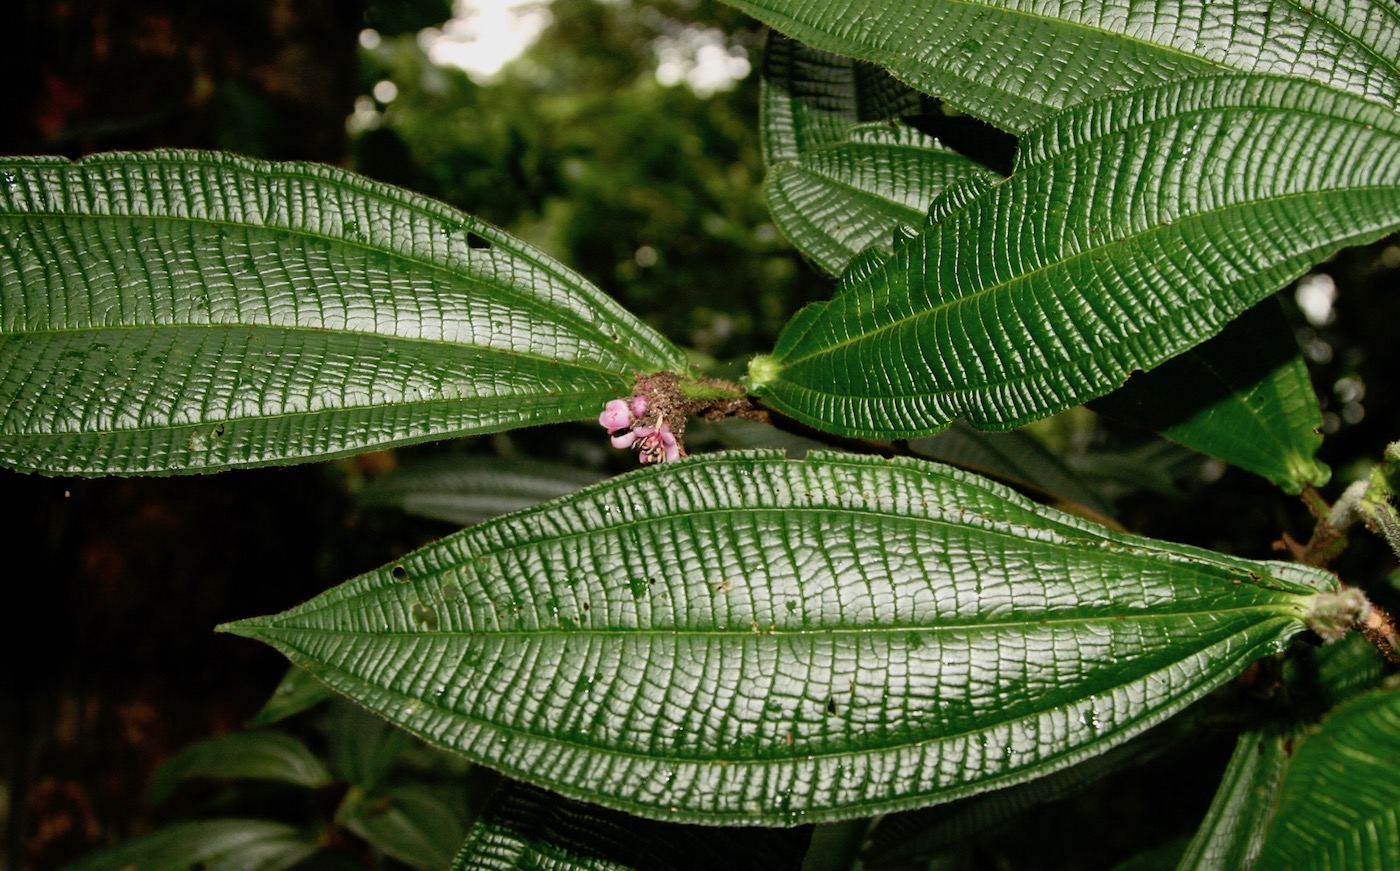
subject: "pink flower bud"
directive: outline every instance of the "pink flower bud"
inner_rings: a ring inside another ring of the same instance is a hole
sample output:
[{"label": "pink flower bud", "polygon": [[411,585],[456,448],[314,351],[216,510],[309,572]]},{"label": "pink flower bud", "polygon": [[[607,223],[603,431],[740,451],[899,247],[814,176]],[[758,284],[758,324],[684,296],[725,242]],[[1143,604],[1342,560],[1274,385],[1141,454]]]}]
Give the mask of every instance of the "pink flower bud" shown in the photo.
[{"label": "pink flower bud", "polygon": [[632,397],[631,404],[631,412],[637,419],[645,416],[649,407],[649,402],[647,397],[643,394],[637,394]]},{"label": "pink flower bud", "polygon": [[626,399],[615,399],[606,403],[604,411],[600,414],[598,420],[600,425],[610,432],[614,432],[626,429],[633,424],[633,414]]},{"label": "pink flower bud", "polygon": [[624,449],[631,447],[638,437],[636,431],[632,430],[627,430],[611,437],[611,443],[615,448]]}]

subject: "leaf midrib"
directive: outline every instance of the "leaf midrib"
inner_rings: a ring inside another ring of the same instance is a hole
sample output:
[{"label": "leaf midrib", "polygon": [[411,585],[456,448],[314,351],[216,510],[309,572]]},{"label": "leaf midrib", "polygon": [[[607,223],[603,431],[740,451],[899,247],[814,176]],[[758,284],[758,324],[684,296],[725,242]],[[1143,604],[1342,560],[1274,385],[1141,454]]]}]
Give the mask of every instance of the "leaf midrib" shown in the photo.
[{"label": "leaf midrib", "polygon": [[[0,332],[0,342],[9,337],[20,342],[30,337],[77,335],[89,333],[136,333],[142,331],[156,333],[181,330],[264,330],[273,332],[308,333],[314,335],[370,338],[392,343],[399,343],[522,357],[622,378],[628,378],[632,373],[604,367],[576,358],[543,354],[536,351],[485,344],[473,344],[430,337],[412,336],[355,329],[345,329],[299,324],[254,323],[235,321],[209,321],[202,323],[171,323],[96,325],[72,327],[50,327],[12,332]],[[459,361],[466,358],[453,357]]]},{"label": "leaf midrib", "polygon": [[385,630],[347,629],[286,623],[266,624],[274,630],[383,639],[406,638],[482,639],[487,641],[525,639],[611,638],[630,639],[676,638],[761,639],[771,637],[800,638],[857,637],[862,638],[918,632],[926,635],[961,634],[973,636],[987,632],[1010,634],[1014,630],[1030,631],[1067,625],[1091,627],[1098,625],[1120,626],[1128,624],[1176,620],[1192,623],[1225,615],[1234,616],[1257,611],[1278,618],[1296,620],[1301,626],[1303,616],[1283,603],[1245,605],[1186,611],[1164,611],[1158,606],[1082,616],[1057,616],[1026,620],[987,621],[971,615],[965,618],[968,622],[951,622],[939,625],[917,624],[900,625],[836,626],[789,629],[747,625],[701,629],[679,626],[652,628],[582,627],[566,629],[556,626],[543,626],[538,629],[431,630],[406,628]]},{"label": "leaf midrib", "polygon": [[[536,393],[515,393],[508,396],[449,397],[423,398],[389,402],[370,405],[340,405],[333,407],[234,417],[211,417],[196,421],[100,430],[0,433],[0,443],[22,439],[37,441],[48,439],[99,437],[120,434],[160,433],[190,429],[202,429],[212,423],[236,423],[312,417],[319,415],[360,412],[438,404],[445,405],[461,405],[491,402],[508,403],[530,398],[545,398],[586,397],[590,392],[562,393],[555,391]],[[532,423],[550,422],[544,415],[532,419]],[[439,435],[425,438],[450,438],[451,429]],[[570,417],[559,420],[574,420]]]},{"label": "leaf midrib", "polygon": [[[201,225],[217,229],[232,228],[243,230],[250,235],[287,233],[397,260],[423,270],[449,278],[448,286],[471,284],[488,287],[520,302],[524,311],[541,310],[553,313],[560,322],[582,333],[594,336],[599,346],[606,347],[610,338],[602,329],[571,310],[525,292],[513,285],[475,273],[459,271],[444,263],[440,263],[340,236],[333,236],[288,225],[258,224],[235,220],[188,216],[129,214],[96,214],[88,212],[15,211],[0,213],[0,221],[35,219],[91,221],[140,222]],[[576,294],[615,319],[619,315],[607,305],[610,301],[575,285],[568,278],[527,253],[493,240],[491,246],[501,248],[509,257],[518,258],[533,268],[559,281],[569,294]],[[616,324],[639,343],[647,339],[626,322]],[[427,219],[452,220],[460,223],[460,219],[437,216],[418,208],[418,213]],[[331,181],[342,193],[363,194],[361,190]],[[403,206],[401,201],[380,198],[378,202],[391,208]],[[306,177],[283,173],[280,177],[306,182]]]},{"label": "leaf midrib", "polygon": [[[1085,538],[1066,534],[1063,527],[1055,531],[1046,526],[1037,528],[1062,536],[1052,540],[1038,540],[1027,537],[1017,530],[1033,528],[972,514],[990,526],[972,526],[950,519],[914,516],[853,507],[824,505],[794,506],[751,506],[673,511],[662,517],[645,517],[512,544],[493,550],[487,550],[437,571],[434,575],[445,578],[450,572],[467,569],[468,562],[490,558],[498,560],[502,555],[526,548],[541,549],[557,547],[562,542],[611,533],[620,529],[651,525],[670,526],[689,518],[728,515],[751,517],[760,514],[778,514],[809,513],[827,517],[846,515],[854,517],[895,518],[901,523],[968,532],[979,536],[1011,541],[1028,549],[1062,549],[1073,552],[1110,552],[1116,560],[1153,565],[1164,558],[1171,559],[1175,554],[1159,549],[1138,552],[1124,549],[1124,543],[1112,538]],[[1250,568],[1239,568],[1240,578],[1228,577],[1234,570],[1225,564],[1189,558],[1170,562],[1172,568],[1187,567],[1194,577],[1244,583],[1259,586],[1249,575]],[[315,600],[297,609],[295,617],[300,618],[347,606],[351,601],[378,596],[384,587],[368,587],[312,608]],[[1266,585],[1262,589],[1279,596],[1302,598],[1316,594],[1316,590],[1295,590]],[[1285,584],[1278,578],[1268,578],[1275,584]],[[742,634],[752,634],[752,629],[737,630]]]},{"label": "leaf midrib", "polygon": [[[774,173],[789,176],[801,173],[839,188],[848,194],[860,199],[893,205],[902,211],[912,213],[919,217],[926,217],[926,213],[920,213],[919,209],[879,192],[862,188],[844,179],[803,163],[796,163],[791,165],[775,168]],[[811,223],[817,222],[803,215]]]},{"label": "leaf midrib", "polygon": [[[375,691],[427,707],[442,716],[468,720],[489,731],[505,732],[513,737],[562,745],[586,752],[643,760],[652,763],[698,766],[710,764],[710,758],[663,755],[654,751],[626,750],[601,744],[591,744],[557,734],[541,733],[503,724],[480,715],[473,716],[463,712],[441,707],[425,699],[400,690],[378,686],[343,669],[320,661],[303,650],[288,645],[279,649],[296,649],[303,657],[327,670],[339,673],[347,680]],[[920,738],[880,747],[859,747],[821,752],[803,752],[800,756],[732,761],[728,764],[766,766],[820,759],[883,755],[935,741],[940,743],[961,739],[1012,723],[1037,719],[1052,709],[1047,709],[932,738]],[[1222,646],[1229,648],[1233,639],[1249,629],[1266,624],[1257,622],[1201,649],[1183,653],[1160,668],[1141,674],[1125,686],[1136,685],[1163,671],[1182,664],[1186,659]],[[1125,721],[1112,734],[1123,734],[1140,716]],[[1209,682],[1215,674],[1202,671],[1203,680],[1191,682],[1196,686]],[[1086,697],[1079,697],[1058,707],[1066,707]],[[1145,716],[1151,720],[1156,711],[1149,711]],[[481,753],[482,758],[490,758],[488,754]],[[425,729],[419,734],[428,735]]]}]

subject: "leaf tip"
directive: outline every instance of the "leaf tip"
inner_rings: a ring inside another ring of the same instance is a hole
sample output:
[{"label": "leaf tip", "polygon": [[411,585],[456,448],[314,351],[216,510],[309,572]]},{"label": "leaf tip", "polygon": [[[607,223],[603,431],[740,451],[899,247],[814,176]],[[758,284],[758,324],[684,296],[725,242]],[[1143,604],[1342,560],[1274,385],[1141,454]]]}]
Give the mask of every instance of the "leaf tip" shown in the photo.
[{"label": "leaf tip", "polygon": [[263,636],[262,630],[263,623],[261,618],[248,618],[219,624],[214,628],[215,632],[235,635],[253,639],[262,640]]}]

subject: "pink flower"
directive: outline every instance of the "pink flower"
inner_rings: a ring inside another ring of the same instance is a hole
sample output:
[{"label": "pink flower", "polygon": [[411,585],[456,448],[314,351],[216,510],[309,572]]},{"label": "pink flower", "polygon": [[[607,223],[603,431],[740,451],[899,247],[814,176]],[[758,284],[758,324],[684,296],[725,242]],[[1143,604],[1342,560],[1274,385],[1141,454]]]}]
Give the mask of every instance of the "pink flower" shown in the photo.
[{"label": "pink flower", "polygon": [[657,427],[643,426],[635,428],[633,432],[640,440],[638,447],[640,461],[645,464],[678,460],[680,456],[679,446],[670,426],[662,420]]},{"label": "pink flower", "polygon": [[[612,433],[627,429],[632,426],[634,419],[634,410],[637,404],[636,397],[630,405],[626,399],[614,399],[605,404],[605,408],[598,418],[599,424]],[[646,404],[643,400],[643,410]]]},{"label": "pink flower", "polygon": [[649,400],[644,394],[637,394],[628,399],[617,399],[607,402],[598,419],[599,424],[610,432],[612,446],[620,449],[635,448],[639,453],[640,461],[645,464],[678,460],[681,456],[681,449],[673,429],[662,419],[658,419],[655,426],[639,423],[649,410]]}]

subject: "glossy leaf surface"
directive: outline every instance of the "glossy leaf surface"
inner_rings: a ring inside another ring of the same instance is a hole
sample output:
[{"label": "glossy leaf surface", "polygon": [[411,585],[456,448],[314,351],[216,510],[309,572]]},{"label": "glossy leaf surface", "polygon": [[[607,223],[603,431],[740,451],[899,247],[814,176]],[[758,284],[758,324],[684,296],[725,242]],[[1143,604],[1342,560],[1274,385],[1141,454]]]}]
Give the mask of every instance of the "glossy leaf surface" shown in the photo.
[{"label": "glossy leaf surface", "polygon": [[1229,324],[1218,336],[1148,372],[1134,375],[1125,387],[1092,403],[1096,412],[1152,429],[1176,441],[1267,478],[1291,494],[1299,492],[1306,486],[1326,484],[1331,471],[1314,456],[1321,443],[1322,416],[1309,376],[1292,331],[1275,301],[1265,301]]},{"label": "glossy leaf surface", "polygon": [[516,776],[572,796],[644,816],[684,822],[787,825],[928,805],[1046,774],[1108,749],[1176,712],[1291,637],[1336,576],[1299,565],[1251,562],[1129,536],[1036,505],[1002,486],[934,463],[815,453],[798,462],[767,453],[713,455],[617,478],[539,507],[462,531],[283,613],[223,627],[273,645],[333,687],[416,734]]},{"label": "glossy leaf surface", "polygon": [[642,821],[628,815],[562,798],[528,784],[509,781],[502,785],[472,830],[452,867],[453,871],[690,871],[717,869],[770,869],[774,871],[798,871],[808,840],[807,830],[718,829],[654,821]]},{"label": "glossy leaf surface", "polygon": [[625,394],[637,372],[684,367],[681,353],[586,281],[531,247],[441,203],[326,166],[257,162],[214,152],[104,154],[75,163],[53,157],[0,160],[0,461],[16,469],[68,474],[128,474],[197,471],[325,458],[377,447],[525,425],[594,417],[606,400]]},{"label": "glossy leaf surface", "polygon": [[1266,833],[1256,868],[1286,868],[1298,871],[1340,871],[1363,868],[1379,871],[1400,868],[1400,784],[1394,775],[1400,768],[1400,691],[1392,687],[1358,696],[1330,713],[1296,751],[1283,782],[1272,823]]},{"label": "glossy leaf surface", "polygon": [[1149,369],[1219,332],[1226,323],[1339,247],[1373,240],[1400,226],[1400,114],[1304,82],[1232,75],[1175,83],[1072,109],[1023,138],[1016,173],[1000,183],[954,187],[934,208],[934,224],[886,259],[859,257],[831,300],[807,306],[784,328],[771,357],[755,360],[748,384],[770,406],[809,425],[849,436],[896,438],[934,433],[961,416],[978,428],[1007,429],[1106,393],[1137,369]]},{"label": "glossy leaf surface", "polygon": [[760,120],[766,165],[765,194],[774,221],[799,249],[831,275],[839,275],[859,252],[872,244],[890,251],[893,228],[901,226],[922,227],[930,203],[951,184],[969,175],[986,172],[978,164],[898,119],[921,111],[922,96],[889,77],[883,70],[774,35],[767,41]]},{"label": "glossy leaf surface", "polygon": [[[869,65],[814,49],[775,34],[769,39],[765,61],[761,123],[767,164],[766,190],[772,217],[800,250],[832,275],[841,274],[863,248],[874,245],[889,253],[897,228],[922,226],[929,202],[957,180],[987,173],[982,167],[902,123],[897,116],[921,112],[921,96]],[[1134,379],[1101,400],[1097,410],[1155,429],[1184,444],[1264,476],[1290,492],[1327,481],[1330,472],[1314,458],[1320,441],[1321,412],[1291,330],[1283,318],[1265,313],[1245,315],[1219,336]],[[1020,465],[1034,465],[1045,452],[1028,443],[1029,455],[1007,444],[1001,452],[989,444],[985,447]],[[1080,487],[1074,499],[1108,517],[1112,511]],[[933,458],[968,464],[934,453]]]},{"label": "glossy leaf surface", "polygon": [[1024,132],[1061,109],[1116,92],[1187,76],[1232,71],[1306,78],[1391,108],[1400,103],[1400,12],[1393,0],[1304,0],[1287,3],[1247,0],[1200,3],[1163,3],[1153,0],[1086,3],[1068,0],[869,0],[856,4],[835,0],[726,0],[779,31],[815,47],[884,66],[903,81],[1012,132]]}]

